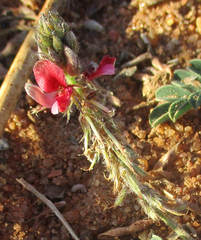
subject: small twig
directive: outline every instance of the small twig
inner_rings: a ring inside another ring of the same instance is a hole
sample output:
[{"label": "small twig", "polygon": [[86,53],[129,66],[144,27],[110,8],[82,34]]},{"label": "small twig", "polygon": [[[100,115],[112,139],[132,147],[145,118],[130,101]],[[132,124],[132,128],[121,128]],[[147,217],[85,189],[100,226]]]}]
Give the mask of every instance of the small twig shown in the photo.
[{"label": "small twig", "polygon": [[20,16],[5,16],[0,18],[0,23],[7,21],[12,21],[17,19],[18,20],[26,20],[33,21],[36,19],[32,17]]},{"label": "small twig", "polygon": [[177,153],[178,147],[181,142],[180,142],[176,144],[175,144],[168,152],[161,157],[155,165],[153,169],[153,170],[157,170],[162,168],[162,169],[164,168],[166,164],[170,163],[176,155]]},{"label": "small twig", "polygon": [[36,190],[36,189],[23,179],[22,178],[20,179],[16,179],[19,183],[23,185],[23,187],[30,191],[31,192],[35,195],[48,206],[55,215],[59,218],[62,223],[72,236],[75,240],[79,240],[79,239],[73,230],[65,219],[62,215],[58,210],[54,204],[43,195]]},{"label": "small twig", "polygon": [[145,60],[150,59],[153,57],[151,53],[149,52],[145,52],[147,53],[144,53],[140,55],[134,59],[128,62],[121,66],[122,68],[126,68],[138,65],[139,63]]},{"label": "small twig", "polygon": [[[25,39],[18,52],[5,78],[0,90],[0,138],[1,140],[4,130],[4,128],[19,98],[24,87],[24,85],[31,73],[34,63],[37,59],[36,54],[36,50],[37,48],[35,38],[35,31],[30,31]],[[45,13],[52,9],[57,10],[61,4],[63,0],[46,0],[36,20],[35,24],[36,26],[37,22],[41,15],[41,13]],[[33,56],[35,53],[35,59]]]},{"label": "small twig", "polygon": [[98,239],[108,239],[110,237],[116,237],[128,235],[132,233],[140,231],[148,227],[154,223],[155,222],[151,219],[145,218],[147,219],[140,220],[134,223],[127,227],[120,227],[112,229],[104,233],[98,235]]},{"label": "small twig", "polygon": [[151,107],[149,106],[153,105],[157,103],[156,99],[152,99],[154,100],[151,100],[147,102],[142,102],[139,104],[133,107],[132,110],[139,110],[140,108],[147,107]]},{"label": "small twig", "polygon": [[14,27],[13,27],[3,30],[1,30],[0,35],[0,37],[4,35],[11,34],[9,33],[15,32],[20,30],[23,31],[29,31],[34,30],[34,28],[29,26],[23,25],[18,25]]}]

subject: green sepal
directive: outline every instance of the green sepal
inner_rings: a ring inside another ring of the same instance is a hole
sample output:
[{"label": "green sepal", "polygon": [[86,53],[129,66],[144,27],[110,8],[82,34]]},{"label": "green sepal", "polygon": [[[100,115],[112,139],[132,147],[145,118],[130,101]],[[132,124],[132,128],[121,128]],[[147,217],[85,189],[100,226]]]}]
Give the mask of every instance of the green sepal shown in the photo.
[{"label": "green sepal", "polygon": [[45,47],[52,47],[52,39],[51,38],[46,36],[47,35],[38,34],[37,37],[38,45],[43,45]]},{"label": "green sepal", "polygon": [[192,106],[188,101],[187,99],[181,99],[179,100],[178,100],[172,103],[169,108],[169,117],[173,122],[177,122],[175,121],[182,115],[188,111]]},{"label": "green sepal", "polygon": [[[43,31],[39,31],[43,34],[47,34],[45,35],[50,36],[52,35],[52,29],[53,31],[52,27],[54,27],[48,23],[48,21],[47,17],[43,14],[42,14],[40,19],[39,21],[39,25],[41,25],[43,29]],[[38,28],[38,25],[37,26]]]},{"label": "green sepal", "polygon": [[55,35],[53,35],[53,45],[54,49],[57,53],[61,53],[63,51],[64,45],[59,38]]},{"label": "green sepal", "polygon": [[166,102],[168,103],[164,103],[158,106],[156,106],[150,114],[149,118],[149,122],[152,127],[155,127],[160,124],[164,122],[169,119],[169,115],[168,111],[169,107],[171,104],[171,102]]}]

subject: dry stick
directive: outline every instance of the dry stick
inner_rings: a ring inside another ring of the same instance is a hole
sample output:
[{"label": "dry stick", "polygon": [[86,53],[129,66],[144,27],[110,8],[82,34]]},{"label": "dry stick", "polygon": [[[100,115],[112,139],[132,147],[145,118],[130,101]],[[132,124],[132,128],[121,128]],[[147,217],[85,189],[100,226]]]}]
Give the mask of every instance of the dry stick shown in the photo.
[{"label": "dry stick", "polygon": [[110,237],[116,237],[128,235],[133,233],[136,232],[140,231],[148,227],[154,223],[155,222],[151,219],[145,218],[147,219],[140,220],[134,223],[127,227],[118,227],[110,230],[104,233],[98,235],[98,239],[108,239]]},{"label": "dry stick", "polygon": [[45,196],[40,193],[32,186],[27,182],[24,179],[20,178],[21,179],[16,179],[19,183],[23,185],[23,187],[30,191],[31,192],[35,195],[48,206],[55,215],[59,218],[62,223],[66,228],[75,240],[79,240],[79,239],[70,226],[62,215],[51,201],[46,198]]},{"label": "dry stick", "polygon": [[[4,128],[11,114],[14,109],[24,87],[24,85],[31,73],[34,63],[37,59],[36,53],[37,49],[35,38],[35,31],[30,31],[26,37],[17,54],[5,78],[0,90],[0,138],[1,140],[4,130]],[[46,0],[35,22],[35,26],[42,13],[47,13],[50,9],[57,10],[61,4],[62,0]],[[35,55],[35,57],[32,56]]]}]

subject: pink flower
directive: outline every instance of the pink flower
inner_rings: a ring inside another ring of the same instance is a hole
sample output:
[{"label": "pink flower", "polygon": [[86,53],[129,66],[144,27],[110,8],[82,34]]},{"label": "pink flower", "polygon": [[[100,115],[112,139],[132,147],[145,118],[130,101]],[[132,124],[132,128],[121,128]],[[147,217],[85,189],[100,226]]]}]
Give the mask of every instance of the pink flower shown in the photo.
[{"label": "pink flower", "polygon": [[87,66],[83,74],[90,80],[97,78],[104,75],[113,75],[115,72],[115,68],[114,66],[116,58],[112,57],[109,57],[107,54],[102,60],[99,66],[96,63],[92,62]]},{"label": "pink flower", "polygon": [[25,84],[25,89],[28,95],[34,99],[34,100],[45,108],[51,108],[52,115],[53,114],[57,114],[60,112],[65,112],[67,109],[69,105],[71,96],[73,91],[71,87],[67,85],[64,73],[62,69],[53,63],[47,60],[39,60],[35,65],[33,70],[35,77],[38,86],[28,83]]}]

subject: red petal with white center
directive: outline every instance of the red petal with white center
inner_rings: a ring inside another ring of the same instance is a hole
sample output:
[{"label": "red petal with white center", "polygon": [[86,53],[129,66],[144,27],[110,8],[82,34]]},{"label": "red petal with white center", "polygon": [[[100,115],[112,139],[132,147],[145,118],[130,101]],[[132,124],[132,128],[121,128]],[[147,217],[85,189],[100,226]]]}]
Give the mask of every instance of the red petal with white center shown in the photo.
[{"label": "red petal with white center", "polygon": [[47,60],[41,60],[37,61],[33,69],[34,74],[36,79],[36,81],[41,89],[45,92],[52,92],[57,91],[57,90],[60,86],[65,87],[67,86],[64,73],[62,69],[53,63]]},{"label": "red petal with white center", "polygon": [[55,99],[58,93],[56,92],[49,93],[45,93],[37,86],[30,83],[26,83],[25,85],[25,89],[28,95],[32,98],[38,103],[44,107],[47,108],[51,108],[55,101]]}]

